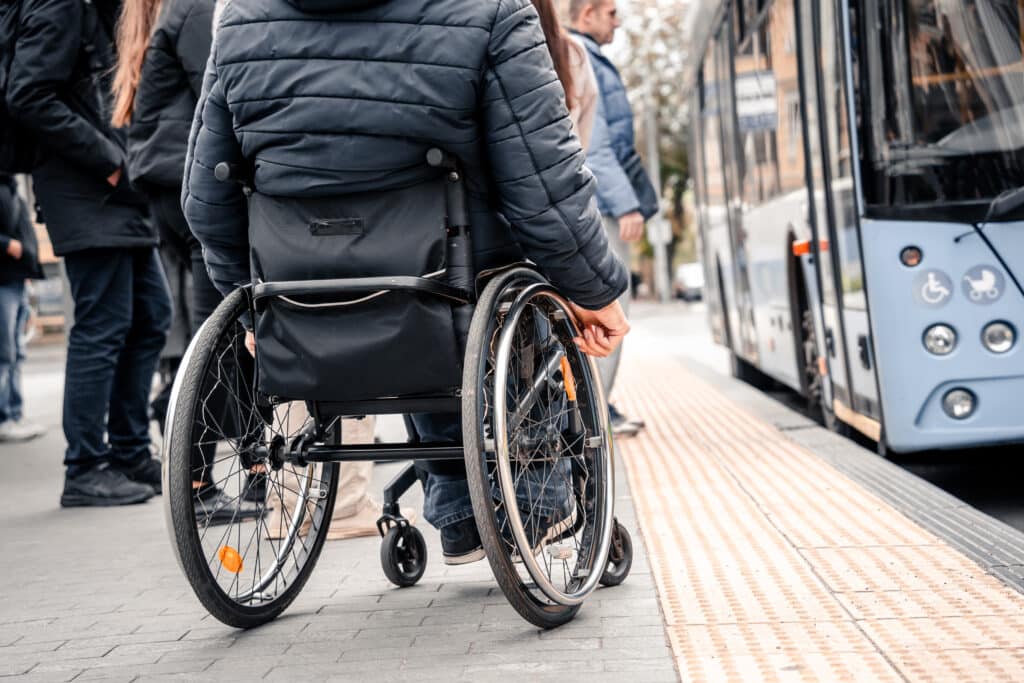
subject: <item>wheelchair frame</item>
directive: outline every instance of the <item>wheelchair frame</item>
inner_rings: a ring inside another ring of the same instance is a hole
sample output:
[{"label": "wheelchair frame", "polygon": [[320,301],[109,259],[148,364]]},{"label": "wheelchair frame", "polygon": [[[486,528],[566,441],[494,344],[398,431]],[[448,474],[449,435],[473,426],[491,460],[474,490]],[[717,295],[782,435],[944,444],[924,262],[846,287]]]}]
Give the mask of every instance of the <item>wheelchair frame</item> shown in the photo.
[{"label": "wheelchair frame", "polygon": [[[466,444],[422,442],[416,434],[410,443],[341,445],[341,417],[362,415],[464,412],[462,390],[444,394],[349,401],[305,401],[313,426],[287,441],[275,438],[270,444],[256,447],[251,456],[277,470],[287,464],[301,468],[357,461],[413,461],[385,486],[382,514],[376,525],[384,540],[380,556],[386,576],[398,586],[411,586],[422,576],[426,562],[426,546],[419,531],[401,516],[399,500],[420,478],[415,463],[468,460]],[[446,282],[429,277],[397,276],[257,283],[243,288],[250,319],[255,321],[264,299],[403,290],[446,298],[460,305],[452,308],[464,362],[467,355],[466,338],[477,300],[465,187],[455,158],[434,148],[427,155],[427,164],[446,173]],[[608,565],[599,575],[583,574],[575,591],[562,594],[536,577],[534,559],[525,560],[536,585],[555,604],[549,609],[515,600],[511,559],[502,555],[500,562],[487,551],[495,575],[513,606],[528,620],[545,629],[568,622],[598,581],[609,586],[623,582],[631,566],[632,546],[628,532],[613,518],[614,476],[611,451],[606,452],[605,481],[587,485],[604,496],[600,540],[591,539],[588,552],[595,558],[608,557]],[[167,511],[178,560],[203,603],[222,621],[247,628],[274,618],[294,598],[312,567],[302,576],[294,593],[281,607],[249,618],[217,608],[196,584],[194,563],[184,557],[179,544],[193,540],[194,533],[180,532],[173,519],[179,515],[171,495],[167,495]],[[571,327],[568,304],[548,285],[537,281],[524,288],[514,303],[501,303],[503,312],[517,321],[536,295],[558,302],[557,316]],[[529,378],[533,383],[517,399],[514,417],[525,415],[539,400],[555,361],[562,361],[561,372],[566,373],[566,357],[560,353],[542,361]],[[516,505],[506,511],[517,548],[532,547]],[[247,195],[252,193],[251,184],[236,166],[222,163],[214,170],[219,180],[240,183]],[[591,364],[584,374],[598,385],[590,420],[607,425],[603,395]],[[611,448],[607,432],[572,448],[589,449]],[[517,483],[511,481],[505,452],[505,468],[489,475],[501,478],[501,487],[516,492]],[[502,544],[492,527],[489,535],[481,528],[485,549]],[[168,424],[175,420],[181,374],[172,395]],[[317,530],[314,545],[310,562],[314,565],[326,530]],[[196,335],[181,366],[188,364],[200,335]],[[474,494],[473,505],[478,521],[484,505]],[[403,566],[396,552],[414,560],[410,568]],[[300,524],[305,513],[305,503],[293,513]],[[515,274],[516,265],[495,272],[495,280],[505,271]],[[167,482],[170,455],[164,457],[164,477]],[[172,438],[166,439],[165,448],[172,452]],[[487,453],[495,449],[494,443],[482,446]],[[576,386],[571,374],[563,382],[571,382]],[[333,508],[333,492],[328,494]]]}]

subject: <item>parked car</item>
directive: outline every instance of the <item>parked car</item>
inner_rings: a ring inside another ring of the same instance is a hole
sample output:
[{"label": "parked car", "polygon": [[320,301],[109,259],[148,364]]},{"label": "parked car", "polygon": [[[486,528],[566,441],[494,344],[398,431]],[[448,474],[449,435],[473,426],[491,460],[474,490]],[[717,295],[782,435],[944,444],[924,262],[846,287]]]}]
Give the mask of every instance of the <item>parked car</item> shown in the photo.
[{"label": "parked car", "polygon": [[676,268],[673,286],[674,295],[678,298],[688,301],[694,301],[702,299],[705,281],[703,267],[699,262],[681,264]]}]

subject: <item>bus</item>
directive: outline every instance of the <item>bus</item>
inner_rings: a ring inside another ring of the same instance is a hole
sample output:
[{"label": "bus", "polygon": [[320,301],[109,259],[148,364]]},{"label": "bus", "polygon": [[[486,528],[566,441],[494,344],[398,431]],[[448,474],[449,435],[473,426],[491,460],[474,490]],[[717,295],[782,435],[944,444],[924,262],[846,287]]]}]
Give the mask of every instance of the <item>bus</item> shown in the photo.
[{"label": "bus", "polygon": [[827,425],[839,431],[855,430],[877,442],[880,451],[906,452],[1024,442],[1024,187],[1024,0],[722,0],[705,3],[691,43],[696,52],[691,110],[691,163],[709,323],[715,340],[730,350],[734,376],[756,383],[770,377],[807,397]]}]

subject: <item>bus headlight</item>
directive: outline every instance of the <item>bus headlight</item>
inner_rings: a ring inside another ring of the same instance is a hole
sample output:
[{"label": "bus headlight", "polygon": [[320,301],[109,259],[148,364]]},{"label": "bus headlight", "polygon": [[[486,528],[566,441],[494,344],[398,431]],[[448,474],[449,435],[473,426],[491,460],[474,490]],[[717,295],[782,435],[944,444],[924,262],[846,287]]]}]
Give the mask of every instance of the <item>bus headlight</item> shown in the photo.
[{"label": "bus headlight", "polygon": [[1015,331],[1013,327],[1005,322],[997,321],[988,324],[983,330],[982,335],[982,342],[986,349],[993,353],[1000,354],[1009,351],[1013,346],[1015,342]]},{"label": "bus headlight", "polygon": [[941,356],[947,355],[955,349],[957,341],[957,337],[956,333],[950,326],[943,324],[935,324],[928,328],[924,333],[923,342],[926,349],[934,355]]},{"label": "bus headlight", "polygon": [[976,400],[973,393],[965,389],[953,389],[945,394],[942,404],[944,412],[951,418],[959,420],[965,419],[971,416],[975,410]]}]

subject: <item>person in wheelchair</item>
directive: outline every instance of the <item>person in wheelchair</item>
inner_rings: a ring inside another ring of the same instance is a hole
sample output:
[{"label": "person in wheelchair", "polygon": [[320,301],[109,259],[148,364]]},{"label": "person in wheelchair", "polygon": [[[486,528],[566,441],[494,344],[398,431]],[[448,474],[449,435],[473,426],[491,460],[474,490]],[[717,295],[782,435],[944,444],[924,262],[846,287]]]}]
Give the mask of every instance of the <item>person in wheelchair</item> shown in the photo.
[{"label": "person in wheelchair", "polygon": [[[226,295],[240,286],[271,280],[305,280],[332,276],[330,264],[359,274],[397,275],[417,267],[428,278],[435,253],[415,229],[384,234],[371,246],[371,213],[392,210],[390,224],[435,213],[437,203],[416,188],[435,187],[439,169],[423,162],[431,149],[442,149],[458,162],[447,175],[464,180],[474,273],[481,276],[528,260],[569,300],[581,334],[573,340],[583,353],[604,358],[617,347],[630,327],[617,301],[627,287],[627,270],[610,251],[594,196],[596,181],[584,165],[584,152],[572,128],[561,83],[553,68],[536,11],[528,0],[252,0],[228,3],[220,18],[190,138],[182,202],[190,227],[202,244],[212,282]],[[433,462],[425,466],[424,518],[440,530],[446,564],[462,564],[484,557],[464,467]],[[544,517],[529,535],[530,545],[556,537],[575,522],[576,510],[569,487],[547,486],[520,495],[545,497],[532,505]],[[462,423],[457,413],[409,413],[421,443],[462,442]],[[410,313],[395,314],[413,350],[435,351],[428,326]],[[258,323],[255,349],[270,367],[278,350],[268,323],[267,340]],[[366,334],[392,311],[385,295],[365,317]],[[218,181],[216,167],[225,162],[243,170],[244,184]],[[307,336],[320,338],[311,354],[320,355],[332,338],[310,321]],[[357,385],[373,381],[377,375],[355,373],[332,381]],[[280,363],[301,375],[304,354],[294,353]],[[530,332],[539,343],[549,331],[539,318]],[[321,357],[311,383],[331,373]],[[525,430],[521,439],[541,443],[547,436]],[[563,464],[533,470],[550,479]],[[354,247],[334,249],[327,240],[350,240]],[[300,305],[304,315],[325,302]],[[287,234],[289,222],[300,228]]]}]

